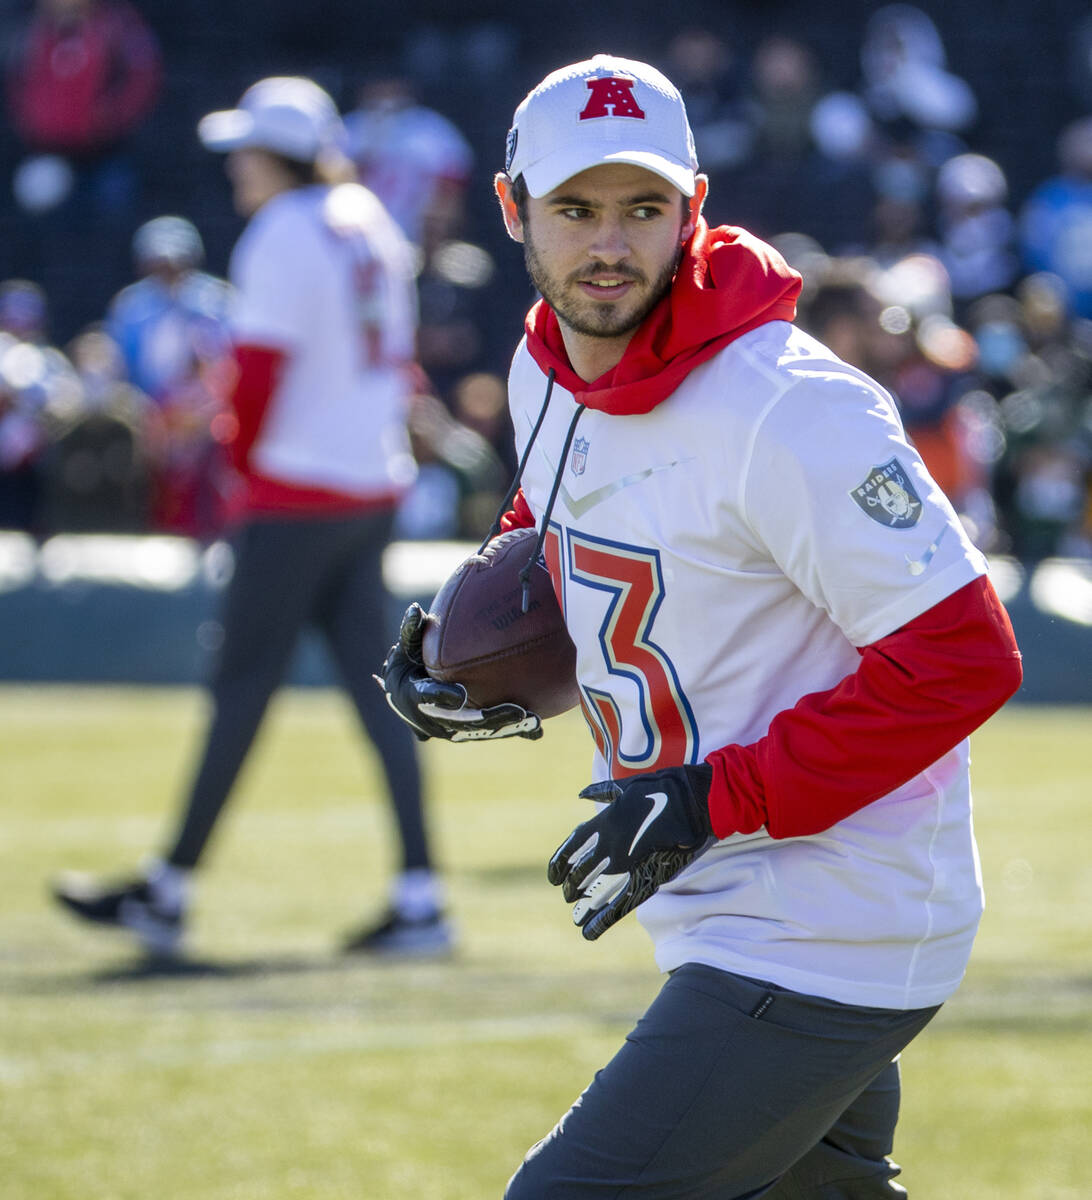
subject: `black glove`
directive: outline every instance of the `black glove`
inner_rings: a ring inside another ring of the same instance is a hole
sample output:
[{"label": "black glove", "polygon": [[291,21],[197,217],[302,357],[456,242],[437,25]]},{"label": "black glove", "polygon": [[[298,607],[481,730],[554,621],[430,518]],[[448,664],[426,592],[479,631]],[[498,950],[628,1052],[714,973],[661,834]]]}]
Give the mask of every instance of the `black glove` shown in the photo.
[{"label": "black glove", "polygon": [[455,742],[495,739],[516,736],[536,739],[543,736],[539,717],[516,704],[502,704],[483,709],[468,706],[466,689],[460,684],[437,681],[429,676],[422,663],[421,646],[428,615],[415,601],[407,609],[402,619],[398,642],[391,648],[376,680],[384,690],[389,706],[412,727],[419,740],[436,737]]},{"label": "black glove", "polygon": [[701,851],[713,835],[707,803],[712,781],[712,767],[704,763],[678,767],[590,785],[579,796],[608,804],[595,816],[578,826],[554,854],[547,869],[550,883],[562,886],[565,900],[574,903],[573,920],[587,940],[594,940],[676,875]]}]

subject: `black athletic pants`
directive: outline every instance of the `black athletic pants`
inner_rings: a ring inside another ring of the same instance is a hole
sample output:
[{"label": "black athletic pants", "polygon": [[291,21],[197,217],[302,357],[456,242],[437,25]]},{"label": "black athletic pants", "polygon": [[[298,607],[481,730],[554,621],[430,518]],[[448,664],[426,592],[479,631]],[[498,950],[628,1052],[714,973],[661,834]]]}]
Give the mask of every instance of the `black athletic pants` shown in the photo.
[{"label": "black athletic pants", "polygon": [[288,668],[298,637],[305,626],[313,625],[322,633],[360,718],[380,757],[398,824],[405,870],[430,865],[422,811],[420,771],[413,732],[391,712],[373,678],[392,640],[380,559],[390,536],[393,513],[384,511],[336,518],[278,518],[253,520],[241,527],[234,541],[235,568],[223,602],[223,642],[210,688],[213,707],[204,748],[174,842],[165,860],[180,867],[196,866],[234,784],[272,696]]},{"label": "black athletic pants", "polygon": [[938,1009],[892,1010],[842,1004],[697,964],[686,964],[674,971],[620,1050],[545,1139],[533,1147],[505,1191],[506,1200],[758,1200],[892,1200],[907,1194],[895,1181],[900,1168],[890,1160],[900,1098],[897,1056]]}]

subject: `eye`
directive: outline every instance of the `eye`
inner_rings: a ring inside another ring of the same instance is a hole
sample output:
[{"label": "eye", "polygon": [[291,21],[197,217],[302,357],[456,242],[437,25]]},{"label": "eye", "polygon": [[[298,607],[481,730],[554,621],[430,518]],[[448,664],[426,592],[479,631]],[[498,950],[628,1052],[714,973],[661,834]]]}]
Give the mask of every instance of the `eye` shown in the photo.
[{"label": "eye", "polygon": [[583,220],[587,219],[593,215],[590,209],[578,206],[568,206],[557,210],[560,215],[569,220]]},{"label": "eye", "polygon": [[636,219],[642,221],[649,221],[661,216],[664,210],[661,207],[654,205],[641,205],[636,207],[631,211],[631,215]]}]

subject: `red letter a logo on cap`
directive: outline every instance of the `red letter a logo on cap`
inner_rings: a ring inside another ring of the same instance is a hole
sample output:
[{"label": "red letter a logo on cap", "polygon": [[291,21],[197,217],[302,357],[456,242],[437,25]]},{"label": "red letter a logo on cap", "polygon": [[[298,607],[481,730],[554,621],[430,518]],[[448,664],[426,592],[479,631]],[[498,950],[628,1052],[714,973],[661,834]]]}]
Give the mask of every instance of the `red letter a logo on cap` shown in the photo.
[{"label": "red letter a logo on cap", "polygon": [[586,82],[591,95],[584,109],[579,115],[581,120],[612,116],[645,119],[645,113],[638,105],[633,95],[634,80],[620,77],[589,78]]}]

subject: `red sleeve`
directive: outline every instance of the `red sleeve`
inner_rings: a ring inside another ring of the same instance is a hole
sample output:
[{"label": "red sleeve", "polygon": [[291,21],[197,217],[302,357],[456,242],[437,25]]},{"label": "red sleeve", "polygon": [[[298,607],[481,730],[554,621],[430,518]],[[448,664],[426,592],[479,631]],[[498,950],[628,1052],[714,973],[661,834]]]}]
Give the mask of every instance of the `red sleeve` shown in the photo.
[{"label": "red sleeve", "polygon": [[512,508],[502,516],[500,524],[501,532],[505,532],[518,528],[534,528],[536,523],[525,497],[521,487],[513,499]]},{"label": "red sleeve", "polygon": [[908,781],[974,731],[1018,689],[1022,676],[1020,655],[1008,616],[987,577],[979,577],[904,626],[862,650],[859,668],[830,690],[805,696],[794,707],[775,716],[765,737],[748,746],[731,745],[706,756],[714,771],[708,809],[717,837],[753,832],[764,825],[773,838],[809,835],[824,830]]},{"label": "red sleeve", "polygon": [[249,453],[260,432],[262,422],[279,380],[286,358],[283,352],[266,347],[239,344],[234,351],[238,374],[229,400],[237,422],[237,430],[228,445],[232,460],[239,470],[246,471]]}]

